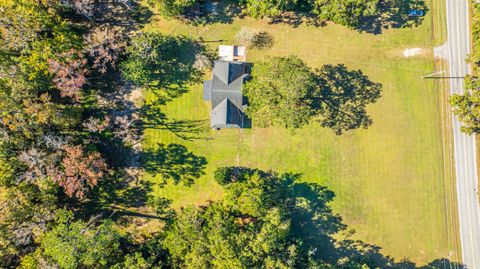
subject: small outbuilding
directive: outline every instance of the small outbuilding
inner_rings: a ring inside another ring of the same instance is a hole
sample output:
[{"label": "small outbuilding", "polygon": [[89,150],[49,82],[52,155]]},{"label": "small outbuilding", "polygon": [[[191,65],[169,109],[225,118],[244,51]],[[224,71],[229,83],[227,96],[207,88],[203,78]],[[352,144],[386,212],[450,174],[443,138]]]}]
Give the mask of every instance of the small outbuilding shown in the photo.
[{"label": "small outbuilding", "polygon": [[240,61],[245,62],[246,60],[246,47],[244,46],[220,45],[219,48],[219,57],[221,60],[228,61]]}]

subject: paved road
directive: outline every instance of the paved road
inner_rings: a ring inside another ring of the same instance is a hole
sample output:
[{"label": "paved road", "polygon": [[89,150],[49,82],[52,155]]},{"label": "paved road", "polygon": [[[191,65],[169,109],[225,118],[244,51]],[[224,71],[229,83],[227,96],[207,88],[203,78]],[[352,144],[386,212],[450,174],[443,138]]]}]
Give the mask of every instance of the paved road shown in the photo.
[{"label": "paved road", "polygon": [[[468,269],[480,269],[480,206],[476,191],[478,184],[475,149],[475,141],[473,136],[467,136],[460,132],[460,124],[456,117],[453,119],[454,135],[454,146],[456,170],[458,205],[460,221],[460,232],[463,262]],[[447,4],[447,31],[448,35],[447,50],[447,56],[449,64],[449,77],[464,77],[469,71],[469,67],[465,60],[470,51],[468,0],[446,0]],[[450,79],[450,87],[451,93],[464,93],[464,79]]]}]

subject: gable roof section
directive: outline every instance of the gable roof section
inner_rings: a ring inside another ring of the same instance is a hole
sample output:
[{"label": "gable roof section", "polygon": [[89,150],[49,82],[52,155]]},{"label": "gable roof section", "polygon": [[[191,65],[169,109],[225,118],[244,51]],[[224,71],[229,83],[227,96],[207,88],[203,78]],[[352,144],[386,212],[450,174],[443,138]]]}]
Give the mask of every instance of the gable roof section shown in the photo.
[{"label": "gable roof section", "polygon": [[243,62],[232,62],[220,61],[216,61],[214,67],[213,71],[214,75],[215,76],[226,85],[230,85],[233,82],[238,79],[243,75],[245,74],[245,63]]},{"label": "gable roof section", "polygon": [[207,83],[206,87],[210,87],[211,94],[209,95],[212,102],[212,109],[216,107],[222,101],[227,98],[238,108],[243,111],[244,101],[242,91],[243,83],[249,75],[245,73],[245,63],[241,62],[236,62],[216,61],[213,73],[213,78],[210,83]]},{"label": "gable roof section", "polygon": [[213,90],[212,93],[211,99],[212,105],[212,109],[219,105],[223,100],[228,99],[236,106],[240,109],[243,110],[243,106],[244,104],[243,100],[243,96],[241,92],[235,92],[226,90],[218,91]]},{"label": "gable roof section", "polygon": [[243,127],[244,117],[243,112],[237,107],[228,99],[225,99],[212,109],[211,116],[211,128],[239,128]]}]

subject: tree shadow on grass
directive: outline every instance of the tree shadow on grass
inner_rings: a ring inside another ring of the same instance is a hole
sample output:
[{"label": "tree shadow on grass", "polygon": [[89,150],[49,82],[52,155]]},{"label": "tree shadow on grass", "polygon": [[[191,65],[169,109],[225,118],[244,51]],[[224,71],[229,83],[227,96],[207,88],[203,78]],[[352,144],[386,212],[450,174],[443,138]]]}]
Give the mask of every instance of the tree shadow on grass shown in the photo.
[{"label": "tree shadow on grass", "polygon": [[[315,254],[318,258],[329,263],[346,268],[354,264],[364,264],[372,268],[410,269],[420,268],[424,269],[431,268],[452,268],[448,266],[451,266],[462,269],[461,264],[450,261],[446,259],[435,260],[425,266],[418,266],[407,259],[397,260],[381,253],[381,247],[366,243],[360,240],[352,240],[351,237],[355,232],[343,223],[341,218],[338,214],[334,214],[329,205],[336,195],[327,188],[313,183],[309,183],[297,182],[300,177],[300,174],[288,174],[283,176],[291,177],[294,182],[292,186],[292,190],[291,194],[298,203],[309,205],[304,207],[297,207],[293,212],[293,230],[295,235],[301,238],[307,248],[318,250]],[[339,234],[342,235],[343,239],[337,239]]]},{"label": "tree shadow on grass", "polygon": [[190,186],[195,182],[193,181],[203,175],[207,162],[205,157],[198,156],[188,150],[185,146],[177,144],[169,144],[167,145],[159,143],[154,149],[144,151],[142,154],[142,161],[145,171],[152,174],[160,174],[163,178],[161,185],[165,185],[170,178],[176,184],[183,182],[185,185]]},{"label": "tree shadow on grass", "polygon": [[142,5],[135,1],[126,1],[106,0],[101,1],[95,1],[95,7],[92,16],[90,17],[91,21],[97,24],[102,24],[111,28],[114,27],[122,27],[129,31],[134,31],[142,28],[146,24],[150,23],[153,13],[149,8]]},{"label": "tree shadow on grass", "polygon": [[447,259],[443,258],[441,259],[437,259],[432,261],[426,265],[417,268],[422,269],[438,269],[455,268],[462,269],[466,267],[462,264],[457,262],[453,262]]},{"label": "tree shadow on grass", "polygon": [[235,18],[240,17],[242,11],[237,1],[228,0],[218,1],[206,0],[202,0],[197,2],[186,14],[180,18],[183,22],[198,26],[217,23],[226,24],[231,24]]},{"label": "tree shadow on grass", "polygon": [[148,200],[148,204],[150,208],[152,208],[155,212],[158,218],[164,221],[172,221],[176,215],[176,211],[173,209],[171,207],[173,200],[162,197],[149,196]]},{"label": "tree shadow on grass", "polygon": [[111,215],[111,219],[117,219],[123,216],[135,216],[149,218],[158,218],[154,215],[144,214],[140,213],[141,209],[147,205],[148,198],[152,191],[152,183],[150,182],[141,180],[136,182],[125,180],[127,176],[119,170],[101,179],[98,184],[88,195],[88,199],[85,199],[79,206],[83,209],[79,211],[85,216],[92,216],[100,214],[104,216]]},{"label": "tree shadow on grass", "polygon": [[[423,22],[425,16],[409,16],[409,10],[422,10],[425,14],[429,11],[427,6],[423,0],[381,0],[377,5],[377,10],[375,14],[365,15],[350,15],[358,20],[351,23],[349,27],[358,31],[374,34],[381,34],[385,29],[394,28],[410,28],[418,26]],[[275,24],[287,24],[295,28],[303,24],[319,27],[326,26],[327,20],[320,19],[317,15],[310,12],[294,11],[287,11],[271,19],[270,23]],[[345,18],[344,20],[349,20]]]},{"label": "tree shadow on grass", "polygon": [[409,16],[409,10],[421,10],[426,14],[429,10],[424,0],[388,0],[390,1],[381,1],[379,4],[379,12],[372,16],[367,16],[360,19],[359,24],[354,27],[357,31],[375,34],[380,34],[384,31],[382,30],[391,28],[395,29],[402,28],[411,28],[419,26],[424,21],[424,16]]},{"label": "tree shadow on grass", "polygon": [[282,191],[279,198],[278,193],[273,192],[272,196],[286,204],[292,227],[292,240],[301,242],[299,251],[310,254],[312,258],[330,265],[324,268],[364,268],[358,265],[365,265],[371,268],[394,269],[422,269],[445,268],[463,268],[462,264],[444,259],[437,259],[424,266],[419,266],[407,259],[397,260],[381,253],[381,247],[358,240],[351,239],[354,232],[342,220],[341,216],[333,212],[330,206],[335,197],[334,193],[326,187],[313,183],[300,182],[301,174],[288,173],[279,175],[269,172],[243,167],[228,167],[234,173],[226,173],[225,184],[250,180],[250,175],[256,173],[262,177],[272,175],[282,182]]},{"label": "tree shadow on grass", "polygon": [[337,65],[326,65],[316,71],[317,75],[318,85],[322,85],[312,94],[312,107],[318,111],[318,116],[322,126],[334,130],[337,135],[341,135],[345,131],[361,128],[368,128],[373,122],[367,112],[367,105],[374,103],[381,97],[382,89],[382,85],[371,80],[359,70],[350,70],[343,64]]},{"label": "tree shadow on grass", "polygon": [[209,131],[210,129],[207,124],[208,120],[166,120],[159,126],[156,128],[167,130],[171,132],[183,140],[189,141],[196,140],[209,140],[213,139],[209,135]]},{"label": "tree shadow on grass", "polygon": [[162,101],[159,101],[154,104],[146,105],[143,106],[142,111],[143,127],[153,129],[166,130],[172,132],[176,136],[181,139],[186,141],[201,140],[210,140],[210,129],[208,125],[208,119],[200,120],[180,120],[170,119],[161,111]]}]

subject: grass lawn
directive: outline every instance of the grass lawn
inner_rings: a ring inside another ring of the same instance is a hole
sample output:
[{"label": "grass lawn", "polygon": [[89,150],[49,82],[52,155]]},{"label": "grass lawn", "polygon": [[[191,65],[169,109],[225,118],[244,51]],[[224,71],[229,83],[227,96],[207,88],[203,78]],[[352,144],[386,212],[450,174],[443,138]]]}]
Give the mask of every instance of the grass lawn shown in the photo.
[{"label": "grass lawn", "polygon": [[[163,111],[172,120],[197,120],[202,126],[201,139],[185,140],[168,130],[148,129],[145,134],[145,147],[151,147],[157,143],[175,143],[184,145],[196,155],[205,157],[208,162],[205,174],[191,187],[169,184],[162,188],[157,186],[154,190],[157,195],[173,199],[175,207],[190,204],[201,204],[222,194],[222,188],[213,181],[212,173],[216,167],[238,165],[284,172],[295,172],[303,174],[303,180],[327,186],[337,195],[331,206],[356,233],[354,237],[382,247],[382,253],[398,259],[407,258],[420,264],[439,258],[456,259],[455,241],[446,212],[448,207],[445,182],[450,172],[445,170],[445,154],[443,148],[442,105],[442,94],[432,80],[421,80],[421,76],[432,72],[434,68],[433,47],[440,42],[432,33],[432,18],[429,14],[420,27],[413,29],[389,30],[380,35],[362,34],[344,27],[331,24],[319,28],[303,25],[296,28],[283,24],[272,25],[267,22],[250,19],[238,19],[228,24],[215,24],[197,27],[176,21],[167,21],[154,17],[147,30],[153,29],[172,34],[182,34],[200,37],[207,41],[224,40],[224,44],[233,43],[235,34],[243,27],[266,30],[274,36],[275,44],[272,49],[263,51],[248,50],[248,61],[255,62],[268,55],[297,55],[314,68],[327,63],[333,64],[342,63],[353,69],[360,69],[372,79],[383,84],[383,92],[380,100],[368,108],[374,122],[371,128],[352,131],[340,136],[334,135],[332,131],[314,124],[293,133],[279,128],[213,131],[208,129],[210,104],[202,101],[202,84],[194,85],[189,92],[165,105]],[[422,55],[404,59],[403,50],[416,47],[425,49]],[[161,181],[160,175],[147,175],[148,181]],[[215,48],[219,43],[207,43]]]}]

